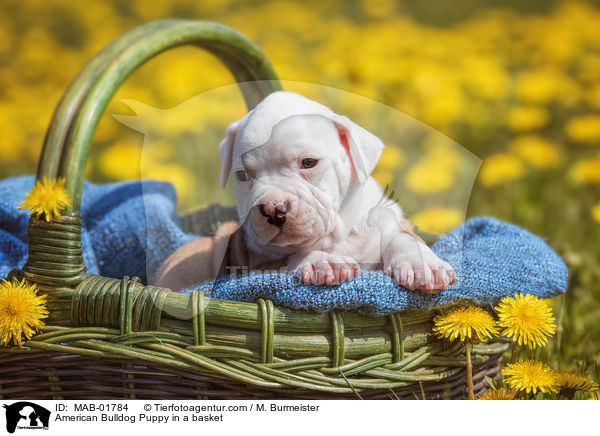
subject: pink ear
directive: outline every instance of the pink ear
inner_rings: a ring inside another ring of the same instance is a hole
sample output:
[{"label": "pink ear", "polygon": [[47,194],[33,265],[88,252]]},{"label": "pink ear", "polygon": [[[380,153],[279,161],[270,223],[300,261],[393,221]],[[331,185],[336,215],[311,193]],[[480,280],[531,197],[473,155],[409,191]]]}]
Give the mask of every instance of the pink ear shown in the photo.
[{"label": "pink ear", "polygon": [[346,128],[336,122],[333,122],[337,130],[340,142],[346,151],[351,163],[352,167],[354,167],[354,163],[351,152],[350,147],[350,143],[349,134]]},{"label": "pink ear", "polygon": [[384,146],[381,140],[377,137],[363,128],[354,123],[346,117],[335,115],[332,120],[338,133],[339,140],[349,156],[350,162],[352,167],[355,171],[359,181],[364,182],[374,169],[380,157]]}]

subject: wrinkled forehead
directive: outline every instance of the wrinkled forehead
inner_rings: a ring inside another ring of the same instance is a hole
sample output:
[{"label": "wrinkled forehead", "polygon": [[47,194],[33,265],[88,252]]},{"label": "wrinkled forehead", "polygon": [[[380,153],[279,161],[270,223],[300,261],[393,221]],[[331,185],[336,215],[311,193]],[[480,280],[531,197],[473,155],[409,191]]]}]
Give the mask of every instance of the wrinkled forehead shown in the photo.
[{"label": "wrinkled forehead", "polygon": [[331,139],[335,136],[337,136],[335,127],[332,121],[328,118],[321,115],[296,115],[284,119],[274,126],[268,142],[279,142],[288,144],[293,143],[305,143],[309,145],[313,143],[317,140],[327,140]]},{"label": "wrinkled forehead", "polygon": [[252,124],[246,125],[236,144],[233,155],[233,160],[239,162],[243,154],[260,155],[265,158],[270,155],[295,155],[299,153],[309,153],[318,154],[323,157],[330,155],[337,155],[340,150],[336,145],[338,141],[337,131],[333,122],[328,118],[321,115],[303,114],[288,117],[276,123],[270,130],[269,134],[265,135],[264,126],[258,128]]}]

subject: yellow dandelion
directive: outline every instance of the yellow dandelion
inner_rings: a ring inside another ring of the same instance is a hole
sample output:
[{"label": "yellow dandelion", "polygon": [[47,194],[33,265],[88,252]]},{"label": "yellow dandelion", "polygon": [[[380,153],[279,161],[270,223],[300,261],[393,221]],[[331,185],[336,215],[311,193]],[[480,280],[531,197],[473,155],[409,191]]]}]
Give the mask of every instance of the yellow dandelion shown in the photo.
[{"label": "yellow dandelion", "polygon": [[574,163],[569,170],[569,174],[572,180],[577,183],[583,184],[600,183],[600,156],[597,156],[584,159]]},{"label": "yellow dandelion", "polygon": [[525,344],[530,348],[534,348],[537,346],[543,346],[547,344],[547,338],[553,335],[555,331],[554,318],[551,307],[543,300],[529,294],[515,294],[515,297],[505,297],[496,308],[499,318],[498,325],[503,328],[502,336],[512,337],[513,341],[521,345]]},{"label": "yellow dandelion", "polygon": [[584,116],[576,117],[569,120],[565,127],[565,131],[568,137],[574,141],[582,143],[594,143],[600,141],[600,115],[586,115]]},{"label": "yellow dandelion", "polygon": [[559,148],[553,143],[538,135],[525,135],[516,138],[510,142],[511,151],[533,166],[539,168],[549,168],[556,167],[560,162],[561,153]]},{"label": "yellow dandelion", "polygon": [[564,86],[565,80],[561,72],[550,68],[542,68],[538,69],[524,71],[518,74],[516,83],[517,89],[517,93],[519,100],[534,103],[546,103],[555,99]]},{"label": "yellow dandelion", "polygon": [[508,112],[507,121],[508,126],[514,131],[523,131],[535,129],[545,126],[549,120],[549,113],[544,107],[538,106],[518,106],[513,108]]},{"label": "yellow dandelion", "polygon": [[41,180],[37,181],[30,192],[17,208],[20,209],[30,209],[29,215],[33,215],[38,218],[45,217],[46,221],[50,222],[51,220],[60,218],[61,212],[71,204],[71,199],[65,188],[65,179],[49,179],[45,177]]},{"label": "yellow dandelion", "polygon": [[591,211],[592,217],[596,222],[600,223],[600,202],[597,203],[597,204],[592,207]]},{"label": "yellow dandelion", "polygon": [[395,169],[399,168],[402,164],[404,160],[403,154],[398,147],[392,146],[386,146],[383,151],[376,168]]},{"label": "yellow dandelion", "polygon": [[578,390],[590,392],[593,391],[597,391],[599,387],[598,383],[580,374],[569,372],[571,371],[562,370],[557,372],[558,380],[557,384],[564,390]]},{"label": "yellow dandelion", "polygon": [[558,375],[549,366],[540,362],[530,360],[525,362],[508,363],[501,371],[502,375],[509,376],[506,380],[510,387],[520,391],[537,393],[538,390],[545,393],[558,392]]},{"label": "yellow dandelion", "polygon": [[382,186],[391,185],[393,182],[394,177],[393,173],[389,169],[383,168],[376,168],[374,172],[372,173],[372,177],[379,182]]},{"label": "yellow dandelion", "polygon": [[469,306],[465,307],[457,308],[443,315],[439,315],[434,318],[434,324],[433,331],[441,338],[447,338],[451,340],[458,338],[462,341],[473,338],[476,335],[479,340],[483,341],[485,337],[491,337],[497,333],[494,320],[488,312],[478,307]]},{"label": "yellow dandelion", "polygon": [[104,150],[101,155],[98,162],[98,167],[101,173],[109,177],[119,180],[125,180],[140,177],[140,171],[141,151],[140,147],[129,143],[120,141],[111,145]]},{"label": "yellow dandelion", "polygon": [[516,395],[516,391],[512,389],[500,388],[500,389],[489,391],[483,394],[476,398],[478,400],[515,400]]},{"label": "yellow dandelion", "polygon": [[482,184],[487,187],[490,187],[498,185],[504,182],[507,182],[518,179],[524,175],[525,169],[521,160],[517,157],[508,153],[497,153],[485,158],[480,169],[479,178]]},{"label": "yellow dandelion", "polygon": [[20,343],[23,335],[28,339],[39,329],[45,325],[40,319],[46,318],[48,314],[46,307],[46,295],[37,295],[37,290],[35,285],[30,285],[24,280],[19,283],[10,282],[3,279],[0,283],[0,344],[7,344],[12,340],[16,345]]},{"label": "yellow dandelion", "polygon": [[411,221],[420,229],[428,232],[441,234],[446,232],[457,226],[464,219],[464,212],[454,208],[432,208],[420,211],[411,217]]},{"label": "yellow dandelion", "polygon": [[443,162],[424,161],[411,168],[406,175],[405,180],[408,187],[414,192],[422,194],[434,194],[445,190],[451,187],[455,180],[455,170]]},{"label": "yellow dandelion", "polygon": [[456,308],[449,312],[443,315],[439,315],[434,318],[434,324],[433,331],[441,338],[447,338],[451,340],[458,338],[462,341],[465,341],[465,347],[467,378],[468,397],[469,401],[474,399],[474,392],[471,354],[474,335],[481,341],[486,337],[491,337],[497,333],[494,320],[489,313],[478,307],[471,306]]}]

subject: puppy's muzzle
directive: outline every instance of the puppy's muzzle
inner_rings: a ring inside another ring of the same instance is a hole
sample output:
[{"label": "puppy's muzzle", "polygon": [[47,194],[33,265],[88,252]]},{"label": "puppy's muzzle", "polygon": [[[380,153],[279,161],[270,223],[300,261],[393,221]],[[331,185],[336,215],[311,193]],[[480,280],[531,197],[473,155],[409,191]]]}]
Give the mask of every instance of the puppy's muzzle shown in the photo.
[{"label": "puppy's muzzle", "polygon": [[267,222],[278,227],[278,228],[282,228],[286,220],[287,211],[289,210],[289,202],[285,202],[266,204],[262,204],[258,205],[261,215],[267,218]]}]

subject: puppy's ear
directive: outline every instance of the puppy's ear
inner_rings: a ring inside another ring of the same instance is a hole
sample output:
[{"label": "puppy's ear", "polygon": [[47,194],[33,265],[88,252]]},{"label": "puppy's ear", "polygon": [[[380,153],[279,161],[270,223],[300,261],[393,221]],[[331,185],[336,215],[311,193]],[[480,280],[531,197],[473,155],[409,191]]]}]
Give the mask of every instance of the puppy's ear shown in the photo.
[{"label": "puppy's ear", "polygon": [[233,149],[237,134],[237,131],[240,120],[238,120],[230,124],[226,130],[225,137],[219,145],[219,150],[221,161],[220,184],[222,189],[225,189],[231,170]]},{"label": "puppy's ear", "polygon": [[383,150],[384,145],[380,139],[365,129],[356,124],[346,117],[337,115],[333,119],[334,124],[338,132],[338,136],[342,145],[346,150],[358,177],[359,182],[364,182],[375,168]]}]

